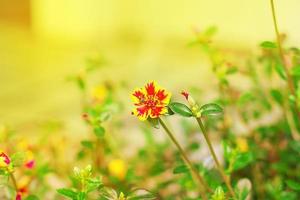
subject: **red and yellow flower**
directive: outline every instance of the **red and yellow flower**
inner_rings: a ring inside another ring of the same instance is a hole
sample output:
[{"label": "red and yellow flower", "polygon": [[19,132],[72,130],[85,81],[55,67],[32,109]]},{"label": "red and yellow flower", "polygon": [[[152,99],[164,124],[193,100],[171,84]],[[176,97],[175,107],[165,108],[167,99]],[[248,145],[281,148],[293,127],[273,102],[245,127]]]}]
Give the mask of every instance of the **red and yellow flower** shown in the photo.
[{"label": "red and yellow flower", "polygon": [[135,107],[132,112],[132,114],[136,115],[139,119],[143,121],[147,119],[149,118],[147,117],[153,118],[157,118],[162,115],[167,113],[168,111],[167,107],[170,101],[171,95],[171,93],[169,93],[164,89],[162,88],[153,81],[147,83],[143,88],[139,88],[135,89],[132,95],[132,99],[134,103]]},{"label": "red and yellow flower", "polygon": [[22,197],[28,193],[28,191],[26,187],[22,187],[24,188],[20,188],[17,192],[16,196],[16,200],[22,200],[23,198]]},{"label": "red and yellow flower", "polygon": [[9,167],[7,166],[9,165],[11,161],[8,155],[6,154],[2,151],[0,151],[0,168],[3,167],[1,168],[5,167]]}]

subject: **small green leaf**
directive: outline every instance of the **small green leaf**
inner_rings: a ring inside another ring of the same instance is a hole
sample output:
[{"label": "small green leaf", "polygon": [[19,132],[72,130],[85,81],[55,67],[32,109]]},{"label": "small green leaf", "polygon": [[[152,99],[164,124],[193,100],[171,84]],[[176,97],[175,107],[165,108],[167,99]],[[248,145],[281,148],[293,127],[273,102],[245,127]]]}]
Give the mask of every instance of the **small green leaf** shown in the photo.
[{"label": "small green leaf", "polygon": [[214,194],[212,196],[212,200],[225,200],[226,198],[225,199],[225,194],[221,186],[218,186],[214,192]]},{"label": "small green leaf", "polygon": [[87,184],[86,188],[87,192],[90,192],[100,188],[102,185],[103,187],[102,181],[98,178],[90,178],[88,179],[87,180]]},{"label": "small green leaf", "polygon": [[94,127],[94,131],[95,135],[99,138],[102,138],[103,137],[105,133],[105,130],[102,126],[98,125],[100,126],[96,126]]},{"label": "small green leaf", "polygon": [[226,74],[231,75],[229,74],[233,74],[237,72],[238,72],[238,68],[233,66],[229,68],[228,68],[226,72]]},{"label": "small green leaf", "polygon": [[222,114],[223,112],[223,111],[222,107],[217,104],[213,103],[210,103],[202,105],[200,109],[201,113],[202,116],[206,116],[215,115]]},{"label": "small green leaf", "polygon": [[175,167],[173,171],[173,174],[176,174],[185,173],[189,172],[189,168],[185,165],[180,165],[176,167]]},{"label": "small green leaf", "polygon": [[270,91],[271,95],[276,102],[281,105],[283,104],[283,97],[280,91],[276,89],[273,89]]},{"label": "small green leaf", "polygon": [[241,169],[245,167],[253,161],[254,161],[254,158],[251,152],[246,152],[248,153],[240,153],[236,156],[235,161],[233,164],[232,168],[233,170],[237,170]]},{"label": "small green leaf", "polygon": [[237,103],[239,106],[243,106],[247,103],[252,101],[256,99],[255,98],[251,92],[244,92],[246,93],[241,94],[237,102]]},{"label": "small green leaf", "polygon": [[284,80],[288,79],[287,78],[285,70],[282,64],[278,63],[275,65],[275,69],[279,76]]},{"label": "small green leaf", "polygon": [[291,69],[291,75],[296,76],[300,76],[300,65],[296,66]]},{"label": "small green leaf", "polygon": [[79,192],[77,196],[77,200],[86,200],[86,193],[84,192]]},{"label": "small green leaf", "polygon": [[77,78],[77,83],[78,87],[82,90],[85,90],[86,85],[85,84],[84,80],[80,77]]},{"label": "small green leaf", "polygon": [[62,189],[58,189],[57,192],[62,195],[66,197],[68,197],[72,199],[76,199],[77,197],[77,193],[70,189],[66,188],[60,188]]},{"label": "small green leaf", "polygon": [[289,95],[288,100],[289,98],[290,103],[294,104],[296,101],[296,97],[293,95]]},{"label": "small green leaf", "polygon": [[193,114],[191,110],[184,104],[176,102],[172,102],[174,103],[169,104],[169,107],[173,112],[185,117],[189,117],[193,116]]},{"label": "small green leaf", "polygon": [[170,115],[174,115],[175,113],[169,108],[171,107],[167,107],[168,109],[168,113],[166,114]]},{"label": "small green leaf", "polygon": [[260,46],[261,47],[266,49],[270,49],[277,48],[277,47],[276,43],[269,41],[265,41],[261,43]]},{"label": "small green leaf", "polygon": [[300,191],[300,183],[293,180],[287,180],[286,183],[289,188],[294,189],[292,190]]},{"label": "small green leaf", "polygon": [[83,140],[82,142],[81,140],[81,145],[87,148],[92,149],[93,149],[93,143],[92,142],[87,140]]},{"label": "small green leaf", "polygon": [[36,196],[34,195],[30,195],[26,197],[25,200],[38,200],[40,199]]}]

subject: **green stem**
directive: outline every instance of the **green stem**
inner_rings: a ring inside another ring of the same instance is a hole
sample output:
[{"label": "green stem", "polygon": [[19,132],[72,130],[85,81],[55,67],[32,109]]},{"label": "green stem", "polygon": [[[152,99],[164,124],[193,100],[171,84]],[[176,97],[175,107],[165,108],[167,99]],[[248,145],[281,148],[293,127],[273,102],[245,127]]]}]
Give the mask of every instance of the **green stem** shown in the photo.
[{"label": "green stem", "polygon": [[[277,42],[278,46],[279,53],[281,60],[283,66],[287,77],[288,87],[291,94],[296,97],[295,87],[291,76],[289,72],[288,67],[287,65],[284,57],[284,53],[281,42],[279,30],[277,21],[275,9],[274,2],[273,0],[270,0],[271,7],[272,13],[273,22],[276,35]],[[300,118],[300,112],[296,101],[295,106],[295,110],[297,114],[298,118],[299,120]]]},{"label": "green stem", "polygon": [[227,187],[228,188],[231,195],[231,196],[235,198],[234,190],[233,189],[230,183],[229,177],[226,175],[224,171],[219,162],[212,145],[209,138],[206,130],[204,126],[200,117],[196,117],[196,119],[201,130],[204,136],[209,148],[211,155],[212,155],[218,170],[222,177]]},{"label": "green stem", "polygon": [[168,135],[179,151],[182,157],[190,169],[192,173],[200,185],[199,192],[200,190],[200,194],[202,198],[202,199],[207,200],[207,198],[205,192],[202,187],[203,186],[207,191],[211,191],[211,190],[206,183],[203,178],[196,169],[191,162],[187,156],[185,152],[180,145],[173,134],[172,133],[161,118],[158,118],[159,121],[162,126]]},{"label": "green stem", "polygon": [[10,176],[14,187],[16,191],[17,192],[18,192],[18,188],[17,183],[15,177],[13,173],[10,173]]}]

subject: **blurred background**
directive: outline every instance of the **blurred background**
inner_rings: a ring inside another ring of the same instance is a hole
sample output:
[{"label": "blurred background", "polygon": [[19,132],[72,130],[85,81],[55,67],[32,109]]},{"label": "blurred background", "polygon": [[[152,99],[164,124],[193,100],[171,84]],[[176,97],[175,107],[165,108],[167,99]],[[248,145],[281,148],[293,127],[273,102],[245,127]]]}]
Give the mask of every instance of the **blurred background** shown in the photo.
[{"label": "blurred background", "polygon": [[[79,114],[81,111],[79,94],[76,87],[66,81],[66,77],[79,71],[84,66],[87,58],[100,56],[104,58],[107,66],[96,76],[97,81],[108,80],[123,80],[128,82],[130,87],[142,86],[146,81],[154,79],[167,88],[182,88],[192,85],[202,88],[209,88],[212,83],[209,79],[211,75],[207,59],[201,53],[198,48],[191,48],[187,45],[193,38],[195,29],[200,31],[212,25],[219,27],[215,42],[219,45],[244,54],[255,53],[258,44],[263,40],[274,40],[274,33],[270,9],[268,0],[262,1],[230,0],[223,1],[217,0],[148,0],[46,0],[0,0],[0,121],[9,124],[21,124],[34,119],[44,119],[51,118],[65,120],[73,127],[80,118]],[[300,37],[299,0],[275,0],[280,30],[288,35],[288,42],[299,46]],[[124,99],[130,101],[128,96],[124,95]]]}]

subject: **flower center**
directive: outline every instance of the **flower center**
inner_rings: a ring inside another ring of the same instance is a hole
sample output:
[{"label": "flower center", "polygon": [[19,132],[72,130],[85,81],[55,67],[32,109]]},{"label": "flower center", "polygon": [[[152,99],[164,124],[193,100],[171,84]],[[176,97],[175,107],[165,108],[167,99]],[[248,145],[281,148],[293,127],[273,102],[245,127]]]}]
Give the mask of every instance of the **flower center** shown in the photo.
[{"label": "flower center", "polygon": [[152,108],[156,107],[158,103],[158,101],[156,97],[154,96],[149,96],[145,103],[147,106],[147,107]]}]

